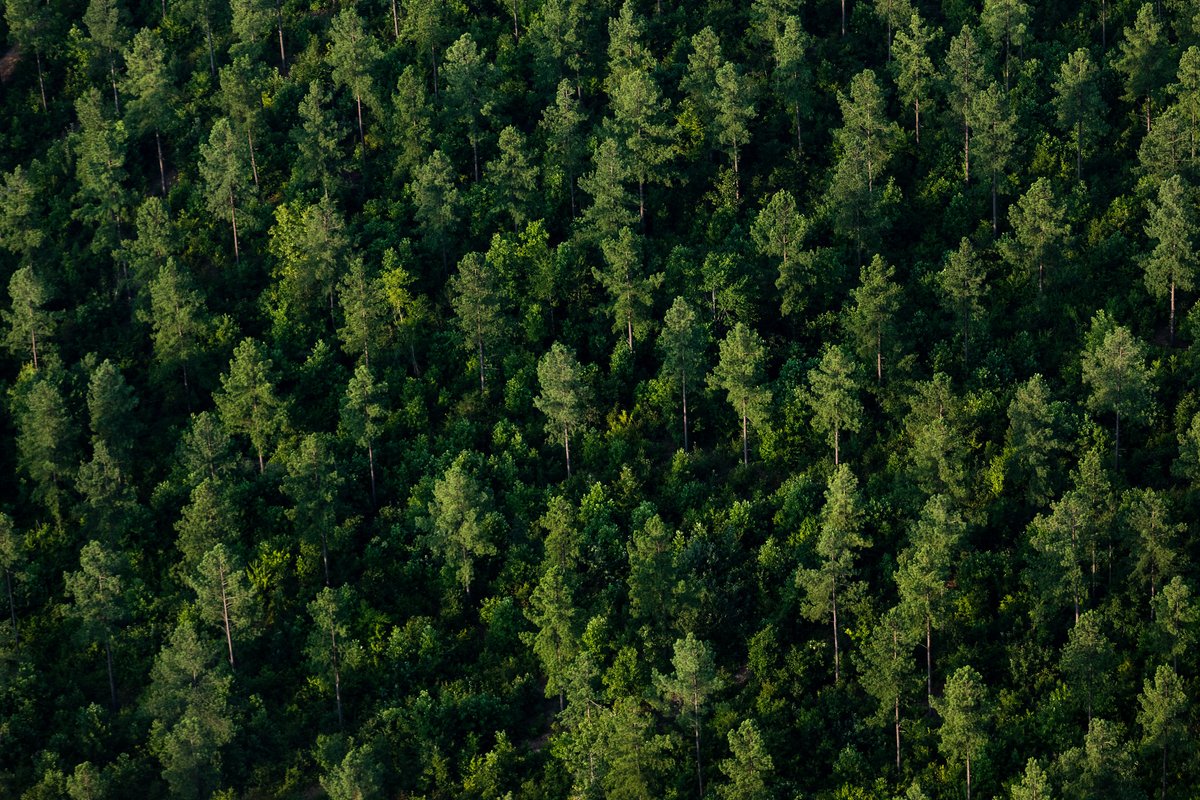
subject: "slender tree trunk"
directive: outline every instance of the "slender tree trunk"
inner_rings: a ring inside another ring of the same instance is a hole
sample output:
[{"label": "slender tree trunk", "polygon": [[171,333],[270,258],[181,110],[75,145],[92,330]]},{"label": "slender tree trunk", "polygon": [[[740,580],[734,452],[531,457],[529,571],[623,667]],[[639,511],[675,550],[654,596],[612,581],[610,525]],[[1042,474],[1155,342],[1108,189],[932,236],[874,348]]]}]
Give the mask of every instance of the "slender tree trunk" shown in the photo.
[{"label": "slender tree trunk", "polygon": [[992,208],[992,216],[993,236],[997,236],[998,228],[997,197],[997,176],[996,171],[993,167],[992,174],[992,186],[991,190]]},{"label": "slender tree trunk", "polygon": [[206,15],[205,22],[205,28],[210,64],[210,72],[215,78],[216,74],[214,48],[212,38],[211,25]]},{"label": "slender tree trunk", "polygon": [[259,185],[259,178],[257,169],[255,149],[253,141],[251,125],[247,123],[247,133],[250,161],[252,168],[252,174],[256,189]]},{"label": "slender tree trunk", "polygon": [[48,108],[45,91],[43,73],[40,55],[40,50],[35,50],[35,59],[37,67],[38,78],[41,101],[43,112],[47,112]]},{"label": "slender tree trunk", "polygon": [[746,402],[744,399],[742,405],[742,424],[743,446],[743,464],[748,466],[748,448],[747,425]]},{"label": "slender tree trunk", "polygon": [[845,0],[841,0],[841,34],[844,38],[846,31],[846,17]]},{"label": "slender tree trunk", "polygon": [[38,369],[38,360],[37,343],[36,328],[31,328],[31,346],[33,365],[36,372]]},{"label": "slender tree trunk", "polygon": [[1167,784],[1167,759],[1168,747],[1167,740],[1164,740],[1162,751],[1161,785],[1160,794],[1160,798],[1165,799]]},{"label": "slender tree trunk", "polygon": [[630,313],[627,317],[627,341],[630,352],[633,352],[633,344],[632,317]]},{"label": "slender tree trunk", "polygon": [[918,147],[920,143],[920,105],[919,96],[914,98],[915,124],[915,134]]},{"label": "slender tree trunk", "polygon": [[10,609],[11,622],[13,630],[14,647],[18,654],[20,651],[20,640],[18,623],[15,611],[15,605],[12,584],[11,570],[5,570],[7,592]]},{"label": "slender tree trunk", "polygon": [[964,122],[963,126],[964,132],[964,181],[968,186],[970,182],[970,175],[969,126],[964,112]]},{"label": "slender tree trunk", "polygon": [[111,637],[106,637],[105,642],[107,668],[110,688],[111,709],[115,712],[118,708],[118,702],[115,679],[111,643]]},{"label": "slender tree trunk", "polygon": [[373,449],[371,440],[367,438],[367,446],[369,462],[369,473],[370,477],[372,501],[373,505],[377,504],[375,471],[373,457]]},{"label": "slender tree trunk", "polygon": [[163,196],[165,199],[167,192],[165,182],[165,169],[160,134],[156,129],[155,135],[158,159],[158,164],[160,168],[160,183]]},{"label": "slender tree trunk", "polygon": [[1172,279],[1170,287],[1170,311],[1169,334],[1169,344],[1173,347],[1174,342],[1175,320],[1175,297],[1176,283]]},{"label": "slender tree trunk", "polygon": [[840,440],[840,430],[835,426],[834,431],[835,464],[835,467],[840,464],[840,455],[839,457],[840,450],[839,446]]},{"label": "slender tree trunk", "polygon": [[479,161],[477,143],[478,145],[477,136],[472,134],[471,139],[471,144],[473,153],[474,171],[474,182],[478,183],[480,178],[479,171]]},{"label": "slender tree trunk", "polygon": [[[236,209],[233,192],[230,190],[231,217],[233,240],[235,255],[235,261],[240,262],[240,257],[236,217]],[[261,462],[261,453],[260,460]]]},{"label": "slender tree trunk", "polygon": [[564,424],[564,447],[566,464],[567,474],[569,478],[571,474],[569,442],[569,434],[566,426]]},{"label": "slender tree trunk", "polygon": [[1151,130],[1151,104],[1149,96],[1147,96],[1145,104],[1146,133],[1149,134]]},{"label": "slender tree trunk", "polygon": [[327,533],[324,527],[321,528],[322,559],[326,586],[330,586],[330,576],[328,550],[327,539]]},{"label": "slender tree trunk", "polygon": [[881,339],[881,326],[877,323],[876,340],[877,364],[877,384],[881,384],[882,378],[882,362]]},{"label": "slender tree trunk", "polygon": [[1077,181],[1081,181],[1082,169],[1082,114],[1081,112],[1079,118],[1077,121]]},{"label": "slender tree trunk", "polygon": [[927,701],[930,711],[932,711],[932,655],[931,632],[931,617],[928,612],[926,615],[926,656],[927,678]]},{"label": "slender tree trunk", "polygon": [[[357,119],[360,136],[360,142],[363,148],[365,157],[365,137],[362,116],[362,108],[361,97],[356,92]],[[477,157],[476,160],[476,180],[478,180],[478,172]]]},{"label": "slender tree trunk", "polygon": [[797,145],[797,152],[798,156],[803,156],[803,146],[800,113],[800,108],[798,104],[794,108],[794,127]]},{"label": "slender tree trunk", "polygon": [[344,728],[344,723],[341,694],[340,691],[340,670],[338,650],[336,640],[336,627],[331,621],[331,663],[333,669],[336,707],[339,729]]},{"label": "slender tree trunk", "polygon": [[833,640],[835,661],[835,684],[840,683],[840,654],[837,617],[836,584],[835,580],[831,593],[832,617]]},{"label": "slender tree trunk", "polygon": [[704,793],[701,758],[701,731],[698,710],[697,708],[694,724],[696,761],[696,770],[698,785],[698,797],[702,800]]},{"label": "slender tree trunk", "polygon": [[683,424],[683,433],[684,453],[688,452],[689,448],[688,433],[687,402],[687,390],[686,373],[682,379],[682,402]]},{"label": "slender tree trunk", "polygon": [[115,65],[110,54],[110,78],[113,91],[115,112],[118,117],[121,115],[117,83],[115,72]]},{"label": "slender tree trunk", "polygon": [[482,338],[481,336],[477,336],[477,340],[479,364],[479,372],[480,378],[481,394],[486,394],[485,371],[484,354]]},{"label": "slender tree trunk", "polygon": [[398,21],[397,6],[396,0],[392,0],[391,6],[394,28],[394,36],[397,42],[400,37]]},{"label": "slender tree trunk", "polygon": [[901,736],[900,713],[900,705],[898,695],[894,702],[894,725],[895,737],[896,759],[896,768],[898,773],[901,768]]},{"label": "slender tree trunk", "polygon": [[965,758],[966,764],[966,800],[970,800],[971,796],[971,760],[969,754]]},{"label": "slender tree trunk", "polygon": [[639,178],[638,186],[639,200],[639,222],[644,228],[645,214],[644,187],[644,179]]},{"label": "slender tree trunk", "polygon": [[1120,430],[1120,415],[1119,410],[1115,410],[1115,430],[1114,453],[1114,471],[1119,468],[1119,452]]},{"label": "slender tree trunk", "polygon": [[280,0],[276,0],[277,20],[277,26],[279,46],[281,73],[286,73],[286,59],[284,43],[284,37],[282,23],[282,12]]},{"label": "slender tree trunk", "polygon": [[231,666],[231,670],[235,668],[235,663],[232,643],[231,628],[229,613],[229,601],[226,591],[226,579],[223,566],[222,568],[220,578],[222,610],[222,614],[225,633],[227,641],[229,660]]}]

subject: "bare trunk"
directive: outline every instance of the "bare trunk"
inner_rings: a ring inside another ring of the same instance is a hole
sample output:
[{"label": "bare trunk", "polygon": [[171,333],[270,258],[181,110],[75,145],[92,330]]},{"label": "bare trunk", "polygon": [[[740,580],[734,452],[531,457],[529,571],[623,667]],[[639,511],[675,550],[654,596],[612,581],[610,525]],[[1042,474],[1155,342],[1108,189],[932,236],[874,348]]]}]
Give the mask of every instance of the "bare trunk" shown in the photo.
[{"label": "bare trunk", "polygon": [[392,0],[391,6],[394,28],[394,35],[396,40],[398,41],[400,36],[398,22],[397,5],[396,0]]},{"label": "bare trunk", "polygon": [[477,145],[477,136],[473,135],[471,138],[471,144],[473,153],[474,171],[474,182],[479,183],[479,161]]},{"label": "bare trunk", "polygon": [[566,464],[567,474],[569,478],[571,474],[569,440],[569,434],[566,426],[564,426],[564,447]]},{"label": "bare trunk", "polygon": [[832,616],[833,640],[835,661],[835,684],[840,683],[840,654],[838,630],[837,615],[836,586],[835,580],[831,594]]},{"label": "bare trunk", "polygon": [[841,35],[845,37],[846,29],[846,17],[845,0],[841,0]]},{"label": "bare trunk", "polygon": [[997,177],[996,170],[992,169],[992,186],[991,190],[992,208],[992,216],[993,236],[996,237],[998,230],[997,197]]},{"label": "bare trunk", "polygon": [[253,178],[256,188],[259,186],[259,178],[257,169],[255,149],[252,136],[251,124],[247,124],[247,135],[249,152]]},{"label": "bare trunk", "polygon": [[743,399],[742,407],[742,425],[743,447],[743,464],[748,465],[748,450],[747,427],[746,402]]},{"label": "bare trunk", "polygon": [[12,584],[11,570],[5,570],[7,592],[10,608],[10,613],[13,632],[14,647],[18,654],[20,650],[20,642],[18,621],[15,612],[15,605]]},{"label": "bare trunk", "polygon": [[644,179],[639,178],[638,188],[639,196],[639,221],[644,227],[645,215],[644,186]]},{"label": "bare trunk", "polygon": [[342,702],[340,690],[340,670],[335,627],[331,622],[331,660],[333,669],[336,707],[339,729],[341,729],[344,725]]},{"label": "bare trunk", "polygon": [[371,440],[367,439],[367,445],[369,464],[369,471],[371,487],[372,503],[377,505],[376,486],[376,482],[373,457],[373,449]]},{"label": "bare trunk", "polygon": [[894,702],[894,721],[896,756],[896,768],[898,772],[901,768],[901,737],[900,714],[900,706],[898,696]]},{"label": "bare trunk", "polygon": [[964,181],[968,186],[970,182],[970,174],[969,127],[965,113],[964,114]]},{"label": "bare trunk", "polygon": [[164,199],[167,193],[165,182],[165,169],[160,134],[156,129],[155,134],[158,160],[158,164],[160,168],[160,185]]},{"label": "bare trunk", "polygon": [[919,96],[914,99],[915,125],[916,143],[920,145],[920,107]]},{"label": "bare trunk", "polygon": [[633,340],[632,321],[632,317],[630,314],[627,318],[627,342],[630,352],[633,352]]},{"label": "bare trunk", "polygon": [[42,107],[44,112],[48,111],[44,82],[43,73],[40,56],[40,51],[35,50],[35,57],[37,68],[39,87]]},{"label": "bare trunk", "polygon": [[486,394],[485,371],[484,353],[483,346],[482,337],[477,336],[478,355],[479,363],[479,372],[480,378],[481,394]]},{"label": "bare trunk", "polygon": [[1175,293],[1176,285],[1173,279],[1170,286],[1170,311],[1169,334],[1169,342],[1172,347],[1174,343],[1175,317]]},{"label": "bare trunk", "polygon": [[840,430],[835,426],[834,433],[835,463],[835,467],[840,464]]},{"label": "bare trunk", "polygon": [[881,341],[881,326],[877,324],[876,339],[877,365],[877,384],[881,384],[882,378],[882,364]]},{"label": "bare trunk", "polygon": [[229,613],[229,601],[226,591],[226,580],[223,567],[220,577],[221,585],[222,614],[225,633],[227,641],[228,653],[231,669],[235,669],[235,664],[231,633],[231,627]]},{"label": "bare trunk", "polygon": [[205,28],[210,64],[210,73],[215,77],[217,73],[215,66],[215,60],[213,43],[212,39],[211,26],[207,18],[205,20]]},{"label": "bare trunk", "polygon": [[1081,180],[1082,170],[1082,114],[1080,114],[1080,118],[1077,122],[1077,181]]},{"label": "bare trunk", "polygon": [[701,732],[698,711],[697,709],[694,725],[696,760],[696,772],[698,784],[698,798],[703,798],[704,794],[701,759]]},{"label": "bare trunk", "polygon": [[[357,119],[360,136],[360,143],[361,143],[365,154],[365,137],[362,116],[362,108],[361,97],[356,93]],[[478,180],[478,168],[476,163],[476,180]]]},{"label": "bare trunk", "polygon": [[683,433],[684,453],[688,452],[689,447],[688,436],[687,401],[687,391],[686,374],[682,379],[682,402],[683,424]]},{"label": "bare trunk", "polygon": [[803,146],[799,104],[794,107],[794,125],[797,147],[797,155],[803,155]]},{"label": "bare trunk", "polygon": [[[238,237],[236,215],[236,209],[233,192],[230,190],[231,218],[233,241],[235,253],[235,261],[240,262],[240,255]],[[261,453],[260,460],[261,462]]]},{"label": "bare trunk", "polygon": [[966,757],[966,800],[970,800],[971,796],[971,760],[969,754]]},{"label": "bare trunk", "polygon": [[322,526],[321,533],[322,559],[326,586],[330,586],[330,578],[328,550],[326,529]]},{"label": "bare trunk", "polygon": [[115,679],[111,643],[111,638],[106,636],[105,643],[107,668],[110,690],[111,707],[114,712],[118,709],[118,702]]},{"label": "bare trunk", "polygon": [[1114,454],[1114,471],[1119,468],[1119,452],[1120,430],[1120,414],[1118,409],[1115,413],[1115,431]]},{"label": "bare trunk", "polygon": [[282,24],[282,11],[280,1],[276,0],[277,20],[277,26],[281,69],[281,73],[286,73],[286,59],[284,43],[284,38]]},{"label": "bare trunk", "polygon": [[932,660],[931,629],[931,617],[927,612],[926,617],[926,656],[927,678],[927,700],[930,711],[932,709]]},{"label": "bare trunk", "polygon": [[34,370],[38,371],[38,360],[36,328],[31,328],[31,346]]}]

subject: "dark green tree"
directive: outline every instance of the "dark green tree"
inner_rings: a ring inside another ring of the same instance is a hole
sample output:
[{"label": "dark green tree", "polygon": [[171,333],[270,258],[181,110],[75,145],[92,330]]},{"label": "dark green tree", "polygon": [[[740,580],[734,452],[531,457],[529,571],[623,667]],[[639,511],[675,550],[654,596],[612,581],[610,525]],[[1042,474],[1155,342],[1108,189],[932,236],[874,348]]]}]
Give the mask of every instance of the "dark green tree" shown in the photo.
[{"label": "dark green tree", "polygon": [[1133,104],[1142,101],[1147,134],[1151,130],[1152,107],[1168,77],[1171,66],[1168,41],[1153,4],[1145,3],[1138,10],[1134,24],[1125,30],[1125,37],[1120,46],[1120,55],[1113,65],[1124,77],[1125,91],[1121,98]]},{"label": "dark green tree", "polygon": [[1061,259],[1069,236],[1069,229],[1065,221],[1065,212],[1057,201],[1048,180],[1039,177],[1009,211],[1009,219],[1014,232],[1000,241],[1000,248],[1006,259],[1016,270],[1032,274],[1036,271],[1039,296],[1043,292],[1046,268]]},{"label": "dark green tree", "polygon": [[1091,389],[1087,402],[1089,409],[1099,413],[1112,413],[1114,417],[1114,466],[1119,465],[1120,437],[1120,423],[1122,415],[1128,420],[1138,420],[1145,416],[1151,402],[1150,376],[1145,363],[1145,345],[1126,328],[1115,324],[1098,314],[1093,320],[1090,334],[1081,358],[1082,380]]},{"label": "dark green tree", "polygon": [[496,554],[498,549],[495,541],[502,524],[499,514],[493,510],[491,492],[469,470],[470,455],[464,452],[459,455],[434,485],[432,501],[428,505],[429,548],[445,563],[468,597],[475,574],[475,563],[478,558]]},{"label": "dark green tree", "polygon": [[366,145],[362,111],[365,100],[369,107],[377,106],[371,72],[382,53],[376,40],[364,29],[363,22],[353,7],[345,7],[333,18],[330,28],[330,38],[326,59],[331,68],[334,83],[346,89],[355,99],[360,142],[365,154]]},{"label": "dark green tree", "polygon": [[686,637],[674,642],[672,664],[674,671],[670,676],[655,672],[655,684],[659,692],[668,703],[679,708],[680,720],[690,727],[694,736],[698,797],[704,797],[703,770],[701,755],[701,737],[703,717],[711,696],[723,689],[724,681],[716,671],[713,655],[709,645],[689,632]]},{"label": "dark green tree", "polygon": [[679,386],[682,400],[683,444],[684,453],[689,451],[687,394],[689,381],[696,382],[703,373],[705,351],[708,344],[708,332],[690,305],[681,297],[677,297],[666,314],[658,343],[663,358],[662,375]]},{"label": "dark green tree", "polygon": [[607,270],[593,269],[593,275],[608,293],[611,299],[609,313],[613,320],[612,332],[624,332],[629,352],[634,350],[635,337],[641,338],[648,327],[654,291],[662,284],[664,273],[645,275],[642,238],[627,227],[621,229],[615,238],[606,239],[602,245]]},{"label": "dark green tree", "polygon": [[840,431],[857,432],[861,428],[864,411],[858,396],[861,386],[858,366],[839,344],[826,347],[818,368],[809,371],[810,392],[807,398],[813,413],[812,425],[817,431],[826,435],[829,442],[834,448],[835,466],[840,465]]},{"label": "dark green tree", "polygon": [[283,408],[275,393],[272,375],[273,365],[257,341],[247,337],[236,347],[227,373],[221,377],[221,390],[214,394],[214,400],[224,426],[228,431],[247,435],[257,455],[261,474],[265,469],[265,451],[275,440],[284,423]]},{"label": "dark green tree", "polygon": [[100,644],[104,647],[112,709],[116,711],[118,702],[112,645],[128,614],[126,588],[128,565],[123,557],[98,541],[90,541],[80,550],[78,571],[63,574],[65,590],[74,602],[69,612],[78,620],[80,636],[87,642]]},{"label": "dark green tree", "polygon": [[489,360],[487,352],[496,346],[505,334],[506,326],[501,291],[494,268],[488,260],[478,253],[469,253],[460,261],[457,272],[448,283],[457,324],[463,337],[463,346],[470,352],[476,353],[481,393],[486,393],[486,366]]},{"label": "dark green tree", "polygon": [[967,800],[971,798],[971,765],[987,742],[986,725],[986,688],[979,673],[969,666],[962,666],[947,681],[942,698],[934,703],[942,721],[939,731],[941,752],[952,762],[962,762],[965,766]]},{"label": "dark green tree", "polygon": [[357,366],[349,382],[341,403],[339,428],[343,435],[367,451],[372,501],[377,503],[374,444],[382,432],[386,411],[388,384],[375,380],[368,364],[364,363]]},{"label": "dark green tree", "polygon": [[1076,153],[1077,180],[1082,180],[1082,164],[1084,151],[1090,149],[1094,141],[1104,129],[1104,104],[1100,94],[1097,69],[1086,49],[1078,49],[1069,56],[1060,67],[1058,77],[1053,86],[1055,94],[1054,105],[1059,126],[1069,133],[1075,145]]},{"label": "dark green tree", "polygon": [[1173,345],[1175,329],[1176,290],[1189,291],[1193,288],[1196,269],[1192,240],[1197,227],[1193,211],[1194,201],[1188,188],[1177,174],[1160,184],[1157,201],[1151,204],[1146,229],[1147,237],[1155,241],[1154,248],[1144,262],[1145,280],[1148,291],[1157,298],[1168,296],[1170,309],[1169,326],[1169,340]]}]

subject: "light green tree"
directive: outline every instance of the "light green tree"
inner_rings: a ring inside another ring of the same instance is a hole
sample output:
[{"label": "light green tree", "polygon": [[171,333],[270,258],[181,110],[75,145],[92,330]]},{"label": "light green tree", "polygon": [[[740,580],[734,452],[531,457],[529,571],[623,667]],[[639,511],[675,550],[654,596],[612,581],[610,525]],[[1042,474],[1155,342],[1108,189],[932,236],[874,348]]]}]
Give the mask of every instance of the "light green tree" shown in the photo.
[{"label": "light green tree", "polygon": [[894,282],[895,268],[885,263],[881,256],[875,255],[869,263],[860,269],[859,284],[851,293],[854,304],[846,318],[846,327],[853,338],[862,357],[873,357],[876,366],[877,382],[881,384],[884,358],[885,338],[890,340],[895,330],[895,317],[899,309],[901,292],[900,286]]},{"label": "light green tree", "polygon": [[729,403],[737,413],[741,421],[743,449],[743,464],[748,464],[748,426],[751,421],[757,426],[765,422],[767,410],[771,400],[771,391],[765,387],[765,365],[766,347],[760,335],[740,321],[719,344],[719,362],[707,378],[710,389],[725,391]]},{"label": "light green tree", "polygon": [[435,483],[432,500],[428,505],[429,548],[444,561],[468,597],[475,574],[476,559],[498,553],[495,539],[501,525],[501,517],[492,508],[491,492],[468,470],[469,454],[465,452],[460,454]]},{"label": "light green tree", "polygon": [[933,703],[942,720],[939,732],[939,747],[945,757],[952,762],[962,762],[965,766],[967,800],[971,798],[971,765],[987,742],[986,725],[986,688],[979,673],[969,666],[963,666],[950,676],[946,683],[942,698]]},{"label": "light green tree", "polygon": [[677,297],[665,317],[663,327],[657,344],[663,357],[662,375],[679,386],[682,400],[683,448],[686,453],[689,449],[689,440],[687,396],[689,381],[696,382],[703,372],[705,351],[708,344],[708,331],[684,298]]},{"label": "light green tree", "polygon": [[718,786],[717,791],[722,800],[766,800],[771,796],[767,783],[774,770],[774,762],[753,720],[746,719],[737,728],[730,730],[727,736],[731,756],[721,761],[719,767],[728,779],[728,783]]},{"label": "light green tree", "polygon": [[353,7],[345,7],[333,18],[330,28],[330,40],[328,45],[327,60],[332,69],[333,81],[351,93],[355,99],[360,142],[365,154],[366,146],[362,112],[364,101],[372,107],[377,105],[371,72],[375,64],[382,56],[378,43],[364,28],[362,20]]},{"label": "light green tree", "polygon": [[388,386],[385,382],[376,382],[369,366],[365,362],[356,367],[341,402],[339,428],[342,434],[367,451],[372,502],[377,502],[374,450],[373,445],[381,433],[386,415],[386,402]]},{"label": "light green tree", "polygon": [[1139,420],[1148,412],[1151,399],[1150,375],[1145,362],[1145,345],[1124,326],[1119,326],[1098,314],[1092,321],[1091,332],[1081,357],[1082,379],[1090,390],[1087,405],[1093,412],[1114,414],[1114,465],[1119,467],[1120,427],[1122,415],[1128,420]]},{"label": "light green tree", "polygon": [[258,342],[248,337],[236,347],[226,374],[221,377],[221,390],[214,395],[214,400],[223,425],[228,432],[245,434],[248,438],[257,455],[260,474],[265,471],[265,451],[274,441],[285,422],[283,408],[275,393],[272,375],[273,365]]},{"label": "light green tree", "polygon": [[815,551],[821,563],[814,569],[802,568],[797,574],[797,584],[804,590],[803,613],[809,619],[815,621],[827,618],[831,620],[833,635],[834,667],[835,683],[840,683],[841,665],[840,629],[838,618],[840,593],[844,607],[846,594],[854,595],[861,591],[861,584],[853,582],[856,551],[871,544],[863,535],[863,511],[856,478],[847,465],[843,464],[835,468],[828,482],[820,522],[820,532]]},{"label": "light green tree", "polygon": [[840,465],[840,431],[857,432],[862,427],[863,407],[857,396],[861,388],[861,384],[858,366],[840,345],[831,345],[826,347],[818,368],[809,371],[810,392],[807,398],[813,412],[813,426],[819,433],[824,433],[834,448],[835,466]]},{"label": "light green tree", "polygon": [[655,672],[655,684],[660,694],[670,705],[678,706],[680,720],[690,727],[694,736],[698,797],[704,796],[703,769],[701,755],[701,738],[703,718],[711,696],[723,689],[724,681],[716,671],[712,651],[706,642],[697,639],[690,631],[685,638],[679,639],[674,643],[672,662],[674,672],[670,676]]},{"label": "light green tree", "polygon": [[1075,144],[1076,154],[1077,180],[1082,180],[1082,163],[1085,150],[1089,151],[1104,128],[1104,104],[1100,94],[1097,69],[1086,49],[1078,49],[1069,56],[1060,67],[1058,77],[1053,86],[1055,94],[1054,105],[1058,125],[1070,134]]},{"label": "light green tree", "polygon": [[196,605],[201,619],[222,628],[226,640],[230,669],[235,667],[233,632],[248,627],[253,607],[253,594],[240,559],[223,544],[218,543],[203,556],[195,572],[186,579],[196,596]]},{"label": "light green tree", "polygon": [[570,349],[556,341],[539,361],[537,369],[540,391],[533,404],[546,416],[546,433],[553,438],[562,437],[568,477],[570,474],[570,436],[583,424],[588,402],[588,388],[583,375],[583,369]]}]

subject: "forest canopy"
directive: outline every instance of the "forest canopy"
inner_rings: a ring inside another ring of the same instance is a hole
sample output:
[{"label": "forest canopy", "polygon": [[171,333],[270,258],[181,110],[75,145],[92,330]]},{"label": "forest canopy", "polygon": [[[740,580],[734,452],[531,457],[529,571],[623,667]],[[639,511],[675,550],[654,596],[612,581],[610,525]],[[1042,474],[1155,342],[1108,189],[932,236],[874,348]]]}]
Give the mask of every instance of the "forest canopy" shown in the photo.
[{"label": "forest canopy", "polygon": [[1184,1],[877,0],[0,0],[0,796],[18,798],[670,798],[871,800],[1191,798],[1200,780],[1197,638],[1200,626],[1200,334],[1196,247],[1200,234],[1200,14]]}]

